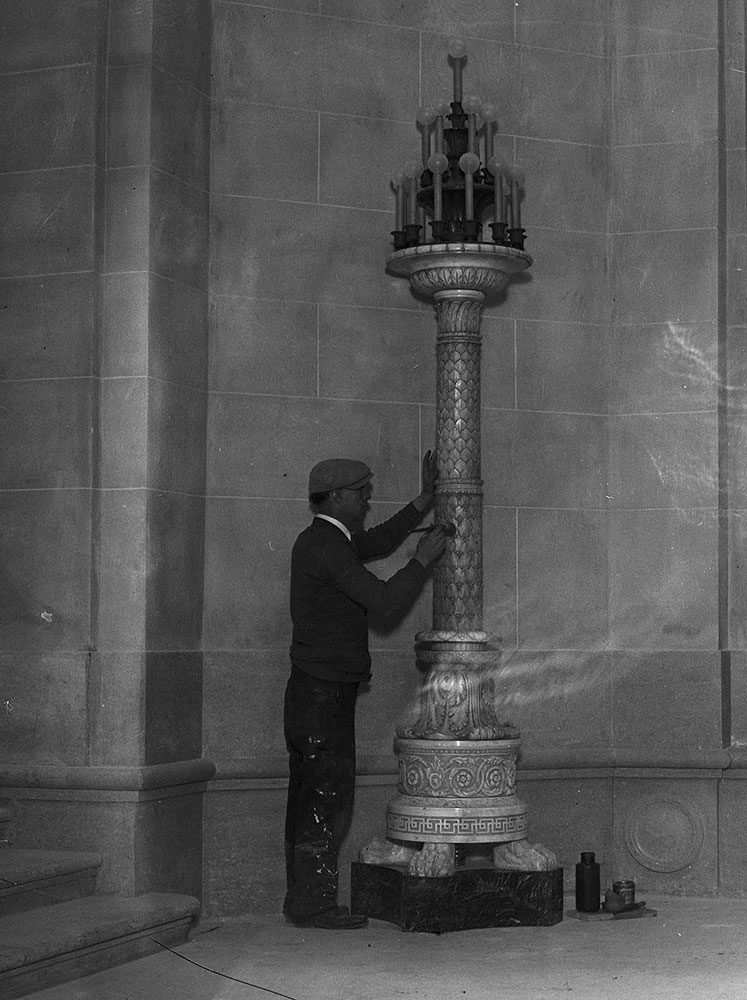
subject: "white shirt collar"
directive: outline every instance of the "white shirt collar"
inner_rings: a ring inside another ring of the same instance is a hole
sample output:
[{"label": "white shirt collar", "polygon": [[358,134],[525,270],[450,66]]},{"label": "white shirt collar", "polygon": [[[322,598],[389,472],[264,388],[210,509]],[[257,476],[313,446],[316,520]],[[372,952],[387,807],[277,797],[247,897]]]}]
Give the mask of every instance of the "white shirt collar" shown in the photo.
[{"label": "white shirt collar", "polygon": [[326,514],[315,514],[315,518],[323,519],[338,527],[345,535],[350,542],[352,539],[351,534],[348,528],[338,520]]}]

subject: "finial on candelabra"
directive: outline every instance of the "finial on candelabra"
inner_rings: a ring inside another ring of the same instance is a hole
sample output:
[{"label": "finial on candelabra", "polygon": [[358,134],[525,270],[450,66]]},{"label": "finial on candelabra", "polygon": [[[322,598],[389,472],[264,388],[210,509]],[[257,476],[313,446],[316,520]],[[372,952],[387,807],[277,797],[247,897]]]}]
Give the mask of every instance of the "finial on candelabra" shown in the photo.
[{"label": "finial on candelabra", "polygon": [[465,43],[459,39],[453,39],[448,46],[448,54],[453,62],[454,68],[454,103],[460,103],[462,99],[462,75],[463,63],[466,59],[467,51]]},{"label": "finial on candelabra", "polygon": [[[393,178],[397,206],[395,228],[392,232],[395,251],[425,243],[482,242],[483,217],[492,215],[490,226],[493,243],[523,250],[526,233],[521,224],[521,204],[524,182],[524,173],[494,154],[494,135],[497,119],[495,107],[472,94],[463,97],[463,69],[468,57],[464,41],[453,40],[447,49],[453,68],[454,99],[435,105],[424,104],[418,111],[417,121],[421,131],[420,160],[411,159]],[[432,239],[426,234],[429,225]]]}]

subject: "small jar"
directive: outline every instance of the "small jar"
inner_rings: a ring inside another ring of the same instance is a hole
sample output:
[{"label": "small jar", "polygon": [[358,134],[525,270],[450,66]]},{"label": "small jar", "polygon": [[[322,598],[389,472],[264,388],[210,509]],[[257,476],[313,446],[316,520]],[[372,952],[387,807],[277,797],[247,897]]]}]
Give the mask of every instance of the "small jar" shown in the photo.
[{"label": "small jar", "polygon": [[632,880],[621,880],[613,882],[613,891],[619,895],[626,909],[631,909],[635,907],[635,882]]}]

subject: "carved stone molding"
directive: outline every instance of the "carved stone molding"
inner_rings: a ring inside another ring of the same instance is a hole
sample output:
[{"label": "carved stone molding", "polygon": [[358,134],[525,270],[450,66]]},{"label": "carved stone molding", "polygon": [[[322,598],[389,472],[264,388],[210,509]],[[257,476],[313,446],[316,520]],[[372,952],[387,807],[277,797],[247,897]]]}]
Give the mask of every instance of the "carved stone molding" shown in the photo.
[{"label": "carved stone molding", "polygon": [[145,766],[115,766],[95,765],[78,767],[40,764],[0,764],[0,784],[6,788],[106,790],[139,791],[206,782],[214,777],[216,769],[213,762],[203,757],[169,763]]},{"label": "carved stone molding", "polygon": [[420,841],[427,843],[498,843],[523,838],[527,825],[526,807],[516,795],[516,761],[520,740],[445,741],[397,739],[394,746],[399,759],[398,795],[387,807],[387,836],[395,840]]},{"label": "carved stone molding", "polygon": [[498,843],[526,838],[527,824],[527,810],[520,800],[500,806],[481,806],[469,802],[469,808],[447,807],[437,807],[431,802],[426,805],[405,801],[403,796],[390,802],[387,809],[387,836],[393,840],[414,841],[426,843]]},{"label": "carved stone molding", "polygon": [[452,742],[446,746],[431,740],[395,740],[395,747],[399,760],[399,779],[398,790],[401,794],[439,798],[490,798],[513,796],[516,790],[516,762],[519,740],[466,742],[459,748]]}]

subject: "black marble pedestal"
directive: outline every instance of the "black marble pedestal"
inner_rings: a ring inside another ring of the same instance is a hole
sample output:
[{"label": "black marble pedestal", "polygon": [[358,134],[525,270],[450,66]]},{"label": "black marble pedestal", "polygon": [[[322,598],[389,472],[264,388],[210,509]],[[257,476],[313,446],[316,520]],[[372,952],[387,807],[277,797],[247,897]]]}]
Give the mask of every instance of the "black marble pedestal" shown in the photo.
[{"label": "black marble pedestal", "polygon": [[469,865],[457,869],[453,875],[444,877],[418,877],[408,874],[406,865],[351,863],[351,911],[397,924],[402,930],[436,933],[494,927],[527,926],[551,926],[563,920],[563,868],[547,871],[520,871],[498,870],[487,864]]}]

